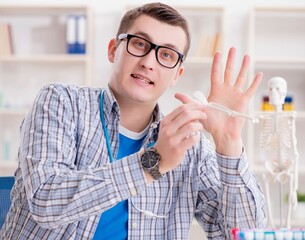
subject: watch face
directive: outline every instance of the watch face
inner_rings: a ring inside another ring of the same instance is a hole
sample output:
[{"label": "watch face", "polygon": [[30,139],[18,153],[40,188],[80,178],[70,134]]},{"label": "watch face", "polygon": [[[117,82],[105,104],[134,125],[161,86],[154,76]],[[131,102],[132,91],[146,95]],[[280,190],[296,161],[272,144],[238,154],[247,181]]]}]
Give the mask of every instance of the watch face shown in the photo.
[{"label": "watch face", "polygon": [[142,166],[145,168],[149,169],[154,167],[158,164],[159,160],[160,159],[159,154],[152,150],[148,150],[150,151],[147,151],[143,154],[142,159]]}]

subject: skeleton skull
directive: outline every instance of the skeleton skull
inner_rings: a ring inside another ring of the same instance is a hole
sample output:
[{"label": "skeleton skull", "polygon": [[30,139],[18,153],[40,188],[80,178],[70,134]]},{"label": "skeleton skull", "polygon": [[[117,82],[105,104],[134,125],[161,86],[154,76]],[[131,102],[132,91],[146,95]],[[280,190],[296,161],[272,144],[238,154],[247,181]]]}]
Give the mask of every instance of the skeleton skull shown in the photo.
[{"label": "skeleton skull", "polygon": [[268,82],[269,99],[269,103],[272,105],[276,106],[280,106],[284,104],[286,95],[287,93],[287,85],[286,80],[280,77],[272,77]]}]

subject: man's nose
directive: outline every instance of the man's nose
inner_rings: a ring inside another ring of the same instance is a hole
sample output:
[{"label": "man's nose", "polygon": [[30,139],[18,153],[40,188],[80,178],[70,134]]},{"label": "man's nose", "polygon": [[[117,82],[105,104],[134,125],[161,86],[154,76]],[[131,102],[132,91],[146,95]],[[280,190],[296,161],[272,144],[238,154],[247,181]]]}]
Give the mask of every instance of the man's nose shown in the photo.
[{"label": "man's nose", "polygon": [[156,58],[156,51],[154,48],[150,50],[149,53],[141,58],[141,62],[140,60],[142,66],[150,69],[154,69],[155,65],[159,63],[158,62]]}]

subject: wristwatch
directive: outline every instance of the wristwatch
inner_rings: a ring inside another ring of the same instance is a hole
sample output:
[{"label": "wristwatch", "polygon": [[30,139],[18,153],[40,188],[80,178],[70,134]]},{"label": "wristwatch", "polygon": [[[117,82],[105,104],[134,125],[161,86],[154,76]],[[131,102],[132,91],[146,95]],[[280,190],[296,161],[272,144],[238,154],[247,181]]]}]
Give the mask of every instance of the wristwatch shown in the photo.
[{"label": "wristwatch", "polygon": [[151,147],[151,148],[146,149],[141,157],[141,163],[143,168],[156,180],[160,179],[162,176],[162,175],[159,170],[159,164],[161,159],[161,155],[159,154],[155,148]]}]

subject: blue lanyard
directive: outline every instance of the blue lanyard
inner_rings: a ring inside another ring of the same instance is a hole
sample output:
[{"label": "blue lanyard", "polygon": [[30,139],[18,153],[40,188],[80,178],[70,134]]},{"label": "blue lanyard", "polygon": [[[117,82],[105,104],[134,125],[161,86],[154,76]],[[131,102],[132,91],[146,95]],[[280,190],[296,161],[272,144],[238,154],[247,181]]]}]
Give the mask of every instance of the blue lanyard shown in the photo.
[{"label": "blue lanyard", "polygon": [[104,91],[106,90],[103,90],[100,95],[100,116],[102,124],[103,130],[105,136],[106,144],[108,152],[108,153],[110,160],[111,164],[113,161],[113,157],[110,144],[109,136],[108,131],[106,127],[104,113],[103,109],[104,101]]},{"label": "blue lanyard", "polygon": [[[100,95],[100,116],[102,124],[103,130],[105,137],[107,149],[110,160],[111,164],[112,163],[114,159],[112,154],[108,131],[106,127],[104,113],[103,109],[104,101],[104,91],[106,90],[102,90],[101,94]],[[151,142],[147,147],[151,147],[154,146],[155,142]]]},{"label": "blue lanyard", "polygon": [[[169,188],[169,205],[164,215],[159,215],[149,211],[138,208],[133,202],[132,197],[131,199],[131,203],[134,208],[138,211],[145,214],[145,215],[156,218],[166,218],[169,214],[171,207],[172,203],[172,199],[173,191],[172,192],[173,186],[173,179],[171,171],[169,173],[170,190]],[[100,95],[100,116],[104,133],[109,157],[112,164],[113,160],[113,157],[111,149],[109,137],[107,128],[106,127],[104,113],[103,109],[104,101],[104,91],[106,90],[103,90]],[[155,143],[154,141],[147,146],[149,147],[153,146]]]}]

